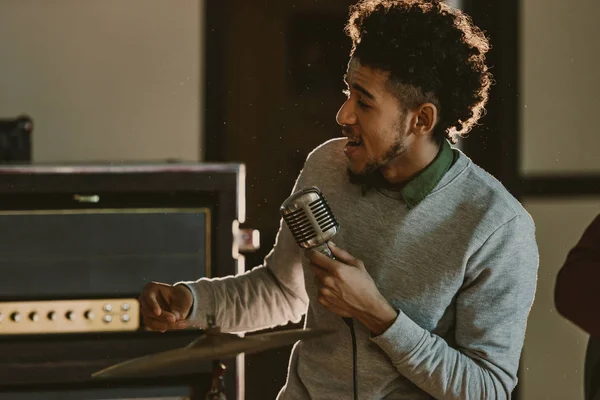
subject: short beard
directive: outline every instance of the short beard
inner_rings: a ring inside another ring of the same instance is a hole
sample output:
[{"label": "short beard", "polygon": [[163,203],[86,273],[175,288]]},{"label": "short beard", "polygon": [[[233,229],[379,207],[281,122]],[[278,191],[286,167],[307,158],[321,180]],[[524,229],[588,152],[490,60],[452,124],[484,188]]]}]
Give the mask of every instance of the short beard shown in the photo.
[{"label": "short beard", "polygon": [[372,187],[386,187],[390,186],[381,173],[381,168],[403,154],[406,150],[405,142],[403,137],[399,137],[380,160],[368,162],[363,171],[357,173],[352,171],[348,166],[347,170],[350,184]]}]

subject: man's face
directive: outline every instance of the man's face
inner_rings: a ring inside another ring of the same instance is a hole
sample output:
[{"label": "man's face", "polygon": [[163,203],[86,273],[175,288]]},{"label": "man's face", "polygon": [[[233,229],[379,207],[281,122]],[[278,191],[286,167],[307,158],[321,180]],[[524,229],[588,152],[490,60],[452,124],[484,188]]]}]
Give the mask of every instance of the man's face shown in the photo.
[{"label": "man's face", "polygon": [[338,112],[336,119],[348,141],[344,150],[350,162],[350,172],[356,175],[361,175],[365,176],[386,166],[399,157],[406,149],[405,137],[408,129],[406,116],[402,111],[398,100],[386,87],[388,73],[360,65],[359,61],[353,58],[349,63],[346,78],[348,99],[344,103]]}]

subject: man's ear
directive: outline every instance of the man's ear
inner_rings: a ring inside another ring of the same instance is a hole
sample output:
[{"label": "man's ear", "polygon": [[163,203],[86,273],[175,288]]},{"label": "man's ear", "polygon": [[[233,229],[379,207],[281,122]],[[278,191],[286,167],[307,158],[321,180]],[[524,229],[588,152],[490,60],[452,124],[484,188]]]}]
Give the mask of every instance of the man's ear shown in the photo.
[{"label": "man's ear", "polygon": [[414,134],[421,135],[428,135],[433,131],[438,119],[438,112],[437,108],[434,104],[430,103],[424,103],[417,108],[413,118],[413,123],[412,130]]}]

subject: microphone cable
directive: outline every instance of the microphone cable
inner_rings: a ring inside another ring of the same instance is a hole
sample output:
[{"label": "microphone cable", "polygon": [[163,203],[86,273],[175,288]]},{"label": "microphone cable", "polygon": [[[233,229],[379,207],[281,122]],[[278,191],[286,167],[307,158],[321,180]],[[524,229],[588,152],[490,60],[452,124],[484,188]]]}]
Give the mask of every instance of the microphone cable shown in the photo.
[{"label": "microphone cable", "polygon": [[358,400],[358,385],[357,362],[357,349],[356,336],[353,319],[351,318],[342,318],[350,330],[352,342],[353,362],[353,382],[354,400]]}]

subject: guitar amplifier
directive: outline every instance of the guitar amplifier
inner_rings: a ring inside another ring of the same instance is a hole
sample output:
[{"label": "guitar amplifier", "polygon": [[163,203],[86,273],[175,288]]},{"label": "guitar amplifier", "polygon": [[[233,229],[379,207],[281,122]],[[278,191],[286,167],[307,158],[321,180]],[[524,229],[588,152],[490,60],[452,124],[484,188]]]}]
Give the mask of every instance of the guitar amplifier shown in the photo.
[{"label": "guitar amplifier", "polygon": [[[200,331],[192,329],[162,333],[148,331],[143,325],[137,299],[144,284],[153,281],[172,283],[183,280],[232,275],[244,272],[244,259],[240,252],[257,246],[257,233],[238,228],[245,218],[245,166],[237,164],[161,164],[157,165],[16,165],[0,167],[0,357],[0,399],[66,399],[203,398],[210,386],[211,362],[207,361],[192,371],[169,371],[140,379],[93,381],[90,373],[129,359],[185,346],[200,335]],[[243,399],[244,357],[224,361],[227,368],[226,389],[228,398]]]}]

